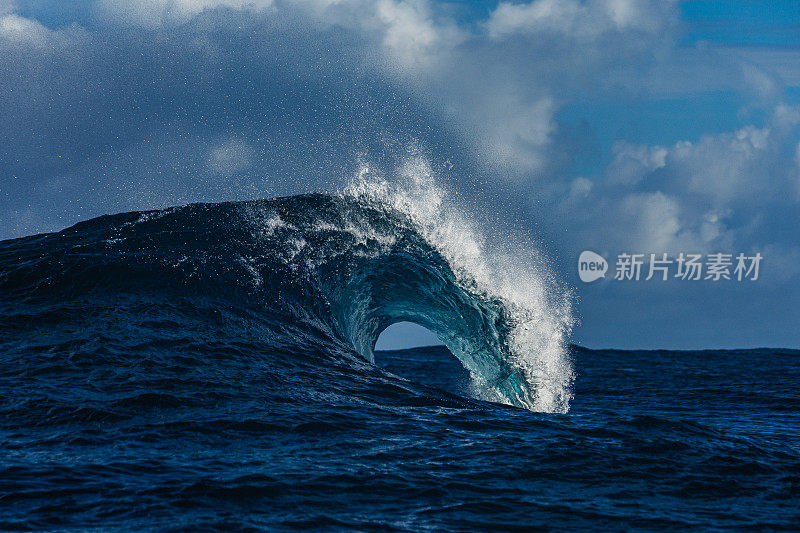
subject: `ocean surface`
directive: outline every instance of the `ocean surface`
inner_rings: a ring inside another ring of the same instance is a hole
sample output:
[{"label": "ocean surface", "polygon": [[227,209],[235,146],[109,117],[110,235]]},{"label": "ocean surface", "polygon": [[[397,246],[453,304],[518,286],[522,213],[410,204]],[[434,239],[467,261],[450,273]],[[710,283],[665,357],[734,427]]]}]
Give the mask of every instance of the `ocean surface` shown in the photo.
[{"label": "ocean surface", "polygon": [[[493,251],[460,220],[442,218],[434,202],[375,187],[337,196],[310,195],[253,202],[209,204],[100,217],[56,233],[0,242],[0,530],[164,531],[237,530],[481,531],[486,530],[798,530],[800,521],[800,351],[776,349],[708,351],[636,351],[590,350],[568,344],[571,315],[563,289],[542,269]],[[387,326],[409,320],[432,330],[447,346],[373,353],[376,339]]]}]

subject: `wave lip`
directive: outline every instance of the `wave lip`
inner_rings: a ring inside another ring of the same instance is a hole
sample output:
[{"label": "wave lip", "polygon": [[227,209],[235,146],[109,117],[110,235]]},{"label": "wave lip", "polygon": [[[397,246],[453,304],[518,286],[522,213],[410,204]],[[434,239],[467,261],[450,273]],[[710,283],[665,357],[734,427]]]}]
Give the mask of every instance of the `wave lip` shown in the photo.
[{"label": "wave lip", "polygon": [[452,196],[436,183],[433,173],[424,159],[410,159],[393,182],[371,176],[368,167],[345,189],[343,197],[354,199],[359,207],[373,209],[393,220],[396,233],[415,245],[413,250],[397,248],[356,272],[346,285],[352,297],[344,306],[349,310],[341,315],[345,333],[359,352],[369,359],[378,335],[388,326],[399,321],[412,321],[424,326],[436,334],[472,374],[475,395],[487,399],[507,403],[536,411],[563,412],[568,411],[574,377],[566,340],[572,327],[571,296],[545,267],[541,258],[532,247],[502,239],[489,240],[477,229],[478,225],[449,201]]}]

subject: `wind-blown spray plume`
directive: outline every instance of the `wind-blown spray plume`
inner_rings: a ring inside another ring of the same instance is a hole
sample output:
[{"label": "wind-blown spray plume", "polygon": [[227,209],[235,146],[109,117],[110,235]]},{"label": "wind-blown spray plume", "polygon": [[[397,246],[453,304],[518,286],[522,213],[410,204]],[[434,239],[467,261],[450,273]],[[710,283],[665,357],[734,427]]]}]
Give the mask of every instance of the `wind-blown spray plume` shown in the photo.
[{"label": "wind-blown spray plume", "polygon": [[[574,375],[569,358],[566,339],[572,327],[571,296],[544,267],[542,259],[530,244],[511,242],[507,239],[487,239],[479,229],[479,225],[452,202],[453,196],[437,183],[430,165],[424,158],[418,156],[408,159],[393,182],[372,174],[366,164],[344,192],[369,207],[402,213],[407,229],[419,234],[443,259],[457,289],[467,295],[468,307],[451,310],[451,314],[434,316],[430,311],[410,312],[408,316],[436,333],[472,374],[476,392],[482,397],[522,406],[537,411],[564,412],[568,409]],[[470,312],[477,308],[479,317],[471,321]]]}]

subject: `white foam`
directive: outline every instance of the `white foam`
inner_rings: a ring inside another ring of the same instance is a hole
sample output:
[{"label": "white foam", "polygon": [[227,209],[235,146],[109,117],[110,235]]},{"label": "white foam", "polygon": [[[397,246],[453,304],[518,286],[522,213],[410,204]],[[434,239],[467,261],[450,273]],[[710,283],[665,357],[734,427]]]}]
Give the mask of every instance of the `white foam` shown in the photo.
[{"label": "white foam", "polygon": [[[574,323],[571,310],[572,294],[558,283],[544,264],[543,256],[530,243],[515,243],[505,239],[487,240],[486,235],[470,217],[452,202],[453,195],[438,183],[429,162],[423,156],[413,155],[408,158],[390,181],[364,164],[358,174],[342,193],[369,202],[389,206],[407,215],[415,228],[446,260],[462,286],[484,298],[500,300],[510,316],[513,328],[507,340],[510,362],[521,371],[534,395],[527,406],[532,410],[546,412],[567,412],[572,395],[573,372],[566,341]],[[497,399],[497,395],[487,389],[486,396]]]}]

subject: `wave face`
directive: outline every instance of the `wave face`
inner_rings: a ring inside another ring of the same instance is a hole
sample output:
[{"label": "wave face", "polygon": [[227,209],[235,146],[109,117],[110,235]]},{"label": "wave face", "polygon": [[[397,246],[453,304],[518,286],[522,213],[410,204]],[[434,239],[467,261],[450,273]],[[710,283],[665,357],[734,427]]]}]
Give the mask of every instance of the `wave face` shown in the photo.
[{"label": "wave face", "polygon": [[[17,320],[47,322],[46,316],[59,316],[59,327],[80,331],[83,342],[93,342],[107,332],[124,327],[125,335],[114,335],[115,342],[130,338],[130,352],[148,342],[166,342],[179,331],[197,331],[210,342],[237,339],[263,351],[278,350],[312,360],[320,377],[328,373],[328,364],[347,365],[357,375],[373,359],[373,349],[380,333],[394,322],[413,321],[437,334],[472,375],[474,396],[539,411],[567,411],[573,377],[564,343],[569,321],[555,316],[546,297],[545,280],[514,269],[513,278],[485,257],[481,243],[462,221],[457,224],[441,215],[441,192],[428,186],[417,198],[378,182],[369,185],[363,180],[340,196],[310,195],[251,202],[200,205],[101,217],[59,232],[2,243],[0,290],[12,295],[16,308],[4,310]],[[296,393],[309,386],[300,380]]]}]

